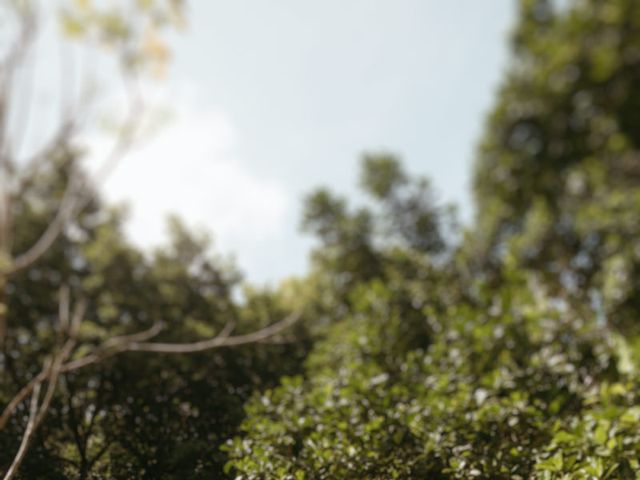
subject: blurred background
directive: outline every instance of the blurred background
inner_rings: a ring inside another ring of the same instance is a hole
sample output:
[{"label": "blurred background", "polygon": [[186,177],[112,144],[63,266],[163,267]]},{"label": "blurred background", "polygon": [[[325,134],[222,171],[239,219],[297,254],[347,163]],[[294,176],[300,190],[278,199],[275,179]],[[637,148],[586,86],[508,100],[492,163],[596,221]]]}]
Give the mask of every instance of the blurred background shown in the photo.
[{"label": "blurred background", "polygon": [[5,479],[208,479],[212,478],[309,480],[358,479],[637,479],[640,468],[640,4],[637,0],[463,0],[237,1],[173,0],[0,0],[0,475]]}]

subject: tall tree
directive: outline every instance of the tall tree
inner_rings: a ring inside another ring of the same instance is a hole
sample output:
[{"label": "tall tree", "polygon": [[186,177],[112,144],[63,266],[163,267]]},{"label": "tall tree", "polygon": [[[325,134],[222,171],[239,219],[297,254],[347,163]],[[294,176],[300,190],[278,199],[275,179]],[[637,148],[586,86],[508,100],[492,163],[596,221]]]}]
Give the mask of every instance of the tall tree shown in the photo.
[{"label": "tall tree", "polygon": [[[341,258],[333,252],[348,252],[343,260],[319,265],[330,272],[351,268],[350,260],[374,254],[376,270],[356,278],[342,297],[347,305],[317,341],[305,365],[305,376],[283,378],[280,387],[256,394],[247,406],[241,434],[229,442],[230,468],[239,479],[266,478],[324,479],[339,478],[434,478],[541,479],[636,478],[640,468],[638,308],[639,217],[638,158],[640,123],[637,106],[640,59],[640,5],[634,0],[577,0],[563,3],[541,0],[521,0],[513,41],[513,58],[480,146],[474,175],[477,221],[465,231],[463,245],[444,257],[420,245],[439,245],[432,240],[447,237],[421,225],[439,225],[423,215],[404,217],[411,209],[395,200],[397,188],[409,180],[396,163],[381,158],[366,161],[381,177],[363,175],[363,184],[390,208],[395,230],[380,241],[371,241],[377,224],[369,213],[364,243],[349,242],[350,236],[338,235],[349,216],[345,204],[323,194],[318,235],[330,238],[315,258]],[[378,246],[403,235],[403,224],[409,234],[390,251]]]},{"label": "tall tree", "polygon": [[[168,50],[161,37],[164,31],[183,22],[182,0],[101,3],[88,1],[61,2],[60,19],[63,34],[97,48],[104,47],[117,58],[115,74],[125,78],[128,111],[96,175],[89,176],[82,167],[86,115],[92,113],[81,90],[64,98],[52,139],[22,159],[18,142],[32,123],[19,121],[32,115],[34,122],[47,118],[33,113],[28,97],[22,103],[13,87],[23,74],[22,66],[31,53],[43,12],[50,14],[55,5],[26,0],[8,0],[0,5],[7,19],[9,43],[0,60],[0,369],[0,470],[5,480],[16,478],[184,478],[187,470],[197,479],[218,471],[222,460],[195,454],[231,431],[239,419],[241,399],[283,368],[285,372],[294,365],[288,357],[272,364],[263,360],[267,355],[282,354],[284,347],[244,349],[237,355],[214,354],[207,359],[218,368],[203,369],[202,363],[177,358],[164,362],[146,358],[154,354],[206,354],[221,347],[269,342],[299,317],[269,293],[262,300],[237,306],[231,293],[239,281],[233,268],[210,256],[208,243],[173,221],[173,245],[150,258],[128,245],[121,230],[121,215],[103,207],[96,194],[96,184],[111,170],[137,138],[145,113],[138,83],[143,75],[159,73],[168,60]],[[200,414],[205,397],[218,396],[217,407]],[[130,351],[127,363],[115,357]]]},{"label": "tall tree", "polygon": [[639,223],[635,220],[640,212],[640,25],[640,5],[632,0],[579,0],[561,8],[546,0],[520,1],[520,20],[513,37],[514,58],[488,122],[487,133],[480,148],[474,179],[477,220],[470,246],[487,264],[499,269],[501,264],[513,262],[542,274],[547,282],[553,282],[569,297],[600,298],[612,324],[634,327],[640,308],[635,290],[640,280]]}]

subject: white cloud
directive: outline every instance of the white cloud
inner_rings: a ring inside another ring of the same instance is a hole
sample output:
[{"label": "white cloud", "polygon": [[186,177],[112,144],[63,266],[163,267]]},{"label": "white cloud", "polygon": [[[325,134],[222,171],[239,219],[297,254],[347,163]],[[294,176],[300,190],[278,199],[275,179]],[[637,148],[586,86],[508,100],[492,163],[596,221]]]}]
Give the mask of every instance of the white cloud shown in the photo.
[{"label": "white cloud", "polygon": [[[174,212],[186,221],[189,226],[206,229],[213,232],[218,251],[235,254],[242,266],[252,274],[257,267],[251,264],[256,256],[256,250],[264,249],[265,244],[277,242],[285,229],[286,217],[291,202],[285,189],[274,180],[255,175],[248,164],[238,157],[236,150],[238,135],[230,119],[223,111],[194,108],[195,101],[172,106],[172,121],[141,147],[137,148],[126,157],[104,184],[103,189],[109,202],[129,202],[131,215],[127,232],[136,243],[145,247],[159,245],[166,237],[166,217]],[[257,272],[259,276],[268,276],[268,272]]]}]

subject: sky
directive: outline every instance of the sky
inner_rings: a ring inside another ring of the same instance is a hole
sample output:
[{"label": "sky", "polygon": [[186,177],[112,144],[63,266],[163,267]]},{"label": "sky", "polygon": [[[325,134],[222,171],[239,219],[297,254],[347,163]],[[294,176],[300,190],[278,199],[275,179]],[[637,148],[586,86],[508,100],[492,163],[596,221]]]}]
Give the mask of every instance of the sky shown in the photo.
[{"label": "sky", "polygon": [[171,112],[171,122],[125,160],[103,187],[108,201],[130,203],[130,218],[127,231],[133,241],[146,248],[164,242],[167,214],[178,213],[189,226],[213,233],[216,252],[232,255],[250,283],[274,283],[290,275],[304,273],[308,267],[308,253],[314,242],[299,232],[300,214],[303,196],[320,185],[357,199],[358,160],[363,152],[386,150],[400,155],[408,171],[431,177],[441,200],[458,204],[463,221],[472,219],[469,182],[475,148],[508,59],[508,34],[514,18],[514,1],[437,0],[191,0],[188,12],[189,26],[173,45],[173,59],[161,100]]}]

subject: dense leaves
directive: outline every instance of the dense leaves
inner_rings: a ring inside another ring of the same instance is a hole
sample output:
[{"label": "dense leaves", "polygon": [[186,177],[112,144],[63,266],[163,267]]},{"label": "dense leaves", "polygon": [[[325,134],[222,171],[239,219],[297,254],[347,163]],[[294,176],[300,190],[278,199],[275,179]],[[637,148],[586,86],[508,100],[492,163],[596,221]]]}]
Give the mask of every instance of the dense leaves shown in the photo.
[{"label": "dense leaves", "polygon": [[512,67],[502,87],[498,103],[489,120],[487,134],[480,149],[474,182],[477,200],[478,222],[470,247],[489,264],[495,266],[509,256],[522,267],[534,269],[582,302],[596,290],[612,322],[631,324],[638,315],[637,300],[632,287],[638,276],[638,223],[640,164],[638,157],[639,137],[640,33],[640,5],[633,0],[595,1],[580,0],[556,14],[548,1],[522,1],[522,19],[515,32],[515,56]]},{"label": "dense leaves", "polygon": [[547,288],[539,277],[522,270],[505,271],[506,279],[499,288],[481,281],[469,283],[446,262],[435,261],[416,253],[408,265],[403,255],[379,253],[386,266],[381,278],[360,282],[348,295],[343,317],[335,318],[306,361],[306,375],[283,379],[281,386],[255,397],[246,407],[247,417],[241,427],[244,432],[225,447],[232,459],[228,466],[240,472],[240,478],[552,478],[561,472],[576,472],[576,478],[604,478],[604,472],[617,479],[636,470],[639,451],[636,397],[637,379],[626,341],[598,322],[594,310],[577,311]]},{"label": "dense leaves", "polygon": [[[441,242],[451,240],[445,210],[423,193],[428,183],[412,181],[390,155],[368,156],[363,161],[362,186],[381,202],[379,215],[366,210],[348,217],[346,204],[324,193],[314,197],[307,214],[314,218],[324,210],[322,230],[315,230],[326,246],[314,254],[317,261],[351,244],[338,235],[327,242],[326,232],[346,235],[351,225],[364,239],[374,238],[369,232],[386,231],[383,241],[361,242],[375,261],[366,261],[357,278],[340,297],[331,322],[305,362],[305,375],[284,378],[280,386],[257,395],[247,405],[241,435],[228,442],[229,466],[241,479],[424,478],[586,479],[597,478],[638,478],[640,439],[637,366],[639,203],[637,77],[640,70],[640,4],[631,0],[579,0],[560,6],[545,0],[523,0],[513,39],[514,57],[480,147],[474,177],[477,217],[459,248],[442,249]],[[316,262],[316,268],[334,278],[355,268],[355,255],[344,249],[344,261]]]}]

